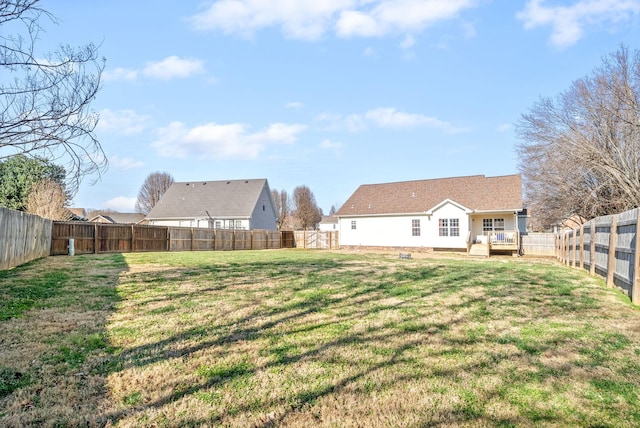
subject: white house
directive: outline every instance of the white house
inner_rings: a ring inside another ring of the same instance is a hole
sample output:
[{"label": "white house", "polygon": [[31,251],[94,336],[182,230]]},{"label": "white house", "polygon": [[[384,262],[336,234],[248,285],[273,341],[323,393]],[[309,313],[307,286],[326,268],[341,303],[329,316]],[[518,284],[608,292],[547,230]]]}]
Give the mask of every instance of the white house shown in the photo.
[{"label": "white house", "polygon": [[318,223],[319,229],[322,232],[338,231],[338,226],[339,225],[338,218],[333,215],[329,215],[331,216],[326,216]]},{"label": "white house", "polygon": [[357,247],[361,246],[438,249],[463,249],[469,251],[477,243],[481,251],[519,251],[520,233],[526,232],[526,214],[523,209],[521,176],[517,175],[491,177],[471,176],[364,185],[358,188],[337,213],[341,247]]},{"label": "white house", "polygon": [[275,230],[277,216],[270,188],[267,179],[253,179],[251,180],[232,180],[189,182],[177,182],[173,183],[146,217],[150,225],[157,225],[225,229],[254,229]]}]

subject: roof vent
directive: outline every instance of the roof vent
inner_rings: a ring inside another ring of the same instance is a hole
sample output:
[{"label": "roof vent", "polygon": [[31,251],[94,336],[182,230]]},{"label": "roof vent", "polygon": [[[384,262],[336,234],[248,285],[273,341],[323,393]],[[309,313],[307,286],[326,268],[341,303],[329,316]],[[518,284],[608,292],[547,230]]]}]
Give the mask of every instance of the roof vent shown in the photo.
[{"label": "roof vent", "polygon": [[229,182],[228,180],[226,184],[230,184],[230,180]]},{"label": "roof vent", "polygon": [[190,184],[191,183],[186,183],[186,186],[189,186]]},{"label": "roof vent", "polygon": [[201,183],[204,185],[205,185],[208,183],[206,182]]},{"label": "roof vent", "polygon": [[245,184],[248,184],[249,181],[247,180],[245,180]]}]

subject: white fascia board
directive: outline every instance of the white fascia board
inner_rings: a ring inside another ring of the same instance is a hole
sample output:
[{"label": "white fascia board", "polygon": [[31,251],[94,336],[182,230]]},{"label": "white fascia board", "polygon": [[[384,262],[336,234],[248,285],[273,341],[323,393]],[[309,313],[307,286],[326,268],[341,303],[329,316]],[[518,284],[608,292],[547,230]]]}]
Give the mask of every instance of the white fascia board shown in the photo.
[{"label": "white fascia board", "polygon": [[425,212],[417,212],[413,213],[397,213],[375,214],[367,214],[349,215],[345,215],[335,216],[339,219],[352,218],[356,218],[379,217],[388,217],[411,216],[420,216],[429,215]]},{"label": "white fascia board", "polygon": [[430,216],[434,214],[432,213],[441,207],[449,203],[457,207],[462,210],[467,214],[469,214],[473,212],[474,211],[450,199],[446,199],[444,200],[427,211],[426,210],[426,214]]},{"label": "white fascia board", "polygon": [[502,210],[473,210],[472,213],[475,214],[484,214],[503,213],[512,213],[517,214],[522,209],[504,209]]}]

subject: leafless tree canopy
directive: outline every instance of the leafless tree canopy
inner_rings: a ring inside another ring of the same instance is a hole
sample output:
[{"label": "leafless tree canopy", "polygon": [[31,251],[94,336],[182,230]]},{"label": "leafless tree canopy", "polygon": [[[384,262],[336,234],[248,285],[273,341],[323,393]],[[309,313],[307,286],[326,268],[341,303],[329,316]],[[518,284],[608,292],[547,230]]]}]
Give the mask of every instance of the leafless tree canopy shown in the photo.
[{"label": "leafless tree canopy", "polygon": [[29,195],[26,206],[26,211],[47,219],[65,221],[70,220],[73,216],[72,212],[68,210],[65,206],[67,200],[67,196],[64,188],[62,184],[58,182],[49,180],[42,180],[33,186]]},{"label": "leafless tree canopy", "polygon": [[640,52],[630,52],[625,46],[603,58],[601,66],[593,71],[591,75],[575,81],[570,88],[553,99],[544,97],[536,103],[517,125],[517,132],[522,141],[517,147],[520,163],[519,168],[525,180],[527,205],[543,226],[552,224],[574,215],[590,218],[619,212],[640,206]]},{"label": "leafless tree canopy", "polygon": [[99,175],[106,167],[107,162],[101,146],[94,133],[99,116],[90,109],[90,104],[97,94],[104,65],[104,59],[98,59],[97,47],[92,44],[75,47],[60,45],[57,51],[50,53],[41,53],[36,50],[36,43],[40,36],[42,18],[56,24],[56,19],[49,13],[38,6],[39,0],[0,0],[0,96],[0,160],[18,154],[44,157],[65,167],[67,174],[67,192],[76,193],[82,177],[95,174]]},{"label": "leafless tree canopy", "polygon": [[136,211],[143,214],[147,215],[157,203],[170,186],[174,183],[174,178],[169,173],[156,171],[148,175],[139,191],[135,207]]},{"label": "leafless tree canopy", "polygon": [[293,192],[293,198],[295,205],[295,214],[300,224],[301,228],[304,230],[315,228],[322,218],[322,212],[316,203],[315,197],[308,186],[297,186]]},{"label": "leafless tree canopy", "polygon": [[291,214],[291,202],[290,198],[288,194],[285,190],[279,191],[276,189],[272,189],[272,196],[274,201],[277,217],[277,230],[281,229],[284,224],[286,224],[287,220]]}]

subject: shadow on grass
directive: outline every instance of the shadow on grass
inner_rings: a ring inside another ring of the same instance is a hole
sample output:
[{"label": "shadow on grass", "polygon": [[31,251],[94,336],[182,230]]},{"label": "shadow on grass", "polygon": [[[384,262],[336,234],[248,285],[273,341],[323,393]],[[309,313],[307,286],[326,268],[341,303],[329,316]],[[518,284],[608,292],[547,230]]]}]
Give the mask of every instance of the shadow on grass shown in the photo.
[{"label": "shadow on grass", "polygon": [[[500,426],[587,423],[593,411],[619,422],[638,420],[637,394],[632,387],[640,387],[640,379],[635,378],[621,383],[614,381],[622,372],[611,366],[612,376],[588,368],[606,364],[605,356],[633,345],[623,333],[615,336],[591,326],[589,316],[600,304],[580,296],[578,287],[554,278],[554,285],[537,273],[507,265],[422,263],[397,265],[390,261],[372,269],[367,260],[336,259],[252,261],[241,263],[219,263],[214,260],[200,267],[177,268],[169,271],[129,275],[130,298],[147,287],[160,287],[164,291],[139,299],[146,304],[171,304],[173,312],[179,301],[191,302],[194,308],[208,295],[218,298],[250,302],[248,309],[237,303],[208,323],[184,328],[163,339],[117,350],[100,372],[106,376],[167,361],[187,362],[206,353],[214,362],[197,368],[198,380],[185,384],[179,379],[169,381],[171,391],[146,402],[139,392],[126,397],[122,409],[110,411],[103,419],[116,424],[123,418],[145,413],[160,414],[163,408],[188,396],[218,404],[217,390],[233,388],[245,397],[253,395],[250,380],[288,371],[310,362],[321,365],[331,375],[327,381],[310,383],[275,395],[246,399],[205,418],[181,418],[181,425],[231,424],[237,414],[249,415],[259,427],[286,425],[291,418],[314,407],[320,400],[349,390],[365,397],[373,391],[400,390],[406,382],[447,385],[448,391],[431,390],[443,403],[414,417],[410,425],[421,426],[472,424]],[[586,412],[577,404],[561,401],[545,404],[555,394],[562,396],[565,385],[570,385],[577,366],[587,386],[583,393],[605,394],[610,403],[621,399],[630,404],[626,416],[618,416],[597,404]],[[498,402],[511,409],[506,417],[490,413],[489,404]],[[245,348],[255,348],[262,357],[259,364],[239,354]],[[167,316],[172,312],[148,309],[152,315]],[[185,292],[180,286],[187,282],[199,285]],[[343,352],[349,348],[362,350],[361,355]],[[371,320],[371,326],[355,329],[365,320]],[[570,324],[576,316],[586,317],[581,323]],[[246,293],[263,294],[251,301]],[[435,364],[426,365],[415,359],[424,358]],[[485,378],[493,379],[492,383],[481,385]],[[268,278],[279,283],[266,286]],[[552,359],[568,361],[555,365]]]},{"label": "shadow on grass", "polygon": [[95,256],[53,257],[37,260],[8,271],[0,272],[0,329],[3,349],[0,355],[0,410],[0,426],[32,426],[55,425],[59,426],[98,425],[106,422],[97,411],[98,403],[92,398],[101,397],[106,388],[105,380],[99,372],[102,362],[111,351],[106,331],[107,321],[116,309],[119,298],[116,288],[119,276],[128,268],[121,254]]}]

